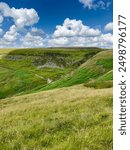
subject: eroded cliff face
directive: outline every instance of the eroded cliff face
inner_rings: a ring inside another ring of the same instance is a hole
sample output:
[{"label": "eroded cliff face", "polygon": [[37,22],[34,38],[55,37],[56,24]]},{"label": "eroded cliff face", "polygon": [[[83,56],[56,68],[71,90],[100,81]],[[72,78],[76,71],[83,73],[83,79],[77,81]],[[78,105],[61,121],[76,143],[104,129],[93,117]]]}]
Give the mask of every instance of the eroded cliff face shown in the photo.
[{"label": "eroded cliff face", "polygon": [[38,69],[47,68],[56,68],[65,69],[63,68],[68,67],[72,65],[73,63],[73,59],[72,61],[71,55],[55,54],[49,53],[51,54],[46,54],[41,57],[37,57],[33,62],[35,66],[37,66]]},{"label": "eroded cliff face", "polygon": [[[70,66],[75,64],[76,62],[72,56],[68,54],[69,55],[65,54],[61,54],[47,53],[48,54],[44,54],[41,56],[33,56],[27,55],[29,56],[19,55],[8,55],[3,59],[6,59],[12,61],[17,61],[28,60],[32,62],[32,65],[36,66],[38,69],[49,68],[57,68],[64,69],[66,67],[70,67]],[[78,63],[80,60],[77,63],[78,66]]]}]

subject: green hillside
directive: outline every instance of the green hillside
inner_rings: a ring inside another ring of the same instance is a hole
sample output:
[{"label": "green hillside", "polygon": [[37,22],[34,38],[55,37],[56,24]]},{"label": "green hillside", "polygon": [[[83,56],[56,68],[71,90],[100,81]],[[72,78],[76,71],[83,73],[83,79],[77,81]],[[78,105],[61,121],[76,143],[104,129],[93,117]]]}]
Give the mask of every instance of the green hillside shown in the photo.
[{"label": "green hillside", "polygon": [[95,79],[88,81],[90,82],[86,82],[84,85],[87,87],[100,88],[108,88],[113,87],[113,71],[112,70],[110,71],[105,74],[94,80]]},{"label": "green hillside", "polygon": [[83,49],[82,48],[76,49],[71,48],[69,49],[56,49],[52,48],[50,49],[20,49],[16,50],[8,49],[0,50],[0,98],[4,98],[10,96],[21,94],[30,93],[39,87],[43,87],[48,85],[48,84],[57,80],[61,78],[65,75],[76,69],[79,66],[93,56],[102,50],[97,48],[93,48]]},{"label": "green hillside", "polygon": [[73,71],[62,78],[60,80],[53,82],[50,84],[40,89],[42,90],[46,90],[56,88],[66,87],[71,86],[77,84],[85,83],[90,81],[91,79],[95,79],[105,74],[111,70],[113,69],[113,60],[112,51],[111,50],[105,51],[100,52],[89,59],[84,63],[82,64],[77,68]]}]

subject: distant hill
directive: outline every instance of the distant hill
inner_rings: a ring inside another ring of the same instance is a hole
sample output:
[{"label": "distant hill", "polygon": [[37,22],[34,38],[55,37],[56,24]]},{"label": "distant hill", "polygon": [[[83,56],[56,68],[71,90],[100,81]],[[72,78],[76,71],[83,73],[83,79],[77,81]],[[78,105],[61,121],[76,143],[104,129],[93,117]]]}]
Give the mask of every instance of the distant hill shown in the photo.
[{"label": "distant hill", "polygon": [[46,86],[52,82],[56,81],[62,78],[67,74],[77,69],[80,65],[84,63],[89,59],[98,53],[104,50],[97,48],[89,48],[87,49],[83,48],[69,49],[70,48],[59,49],[55,48],[51,49],[47,48],[45,49],[8,49],[0,50],[0,98],[4,98],[10,96],[21,94],[30,93],[36,89],[40,87],[42,87]]},{"label": "distant hill", "polygon": [[[46,86],[40,89],[42,90],[46,90],[56,88],[58,88],[70,86],[77,84],[85,83],[85,85],[87,85],[86,82],[87,83],[93,79],[97,79],[102,76],[104,75],[113,69],[113,61],[112,50],[108,50],[110,51],[102,51],[94,55],[87,60],[85,62],[80,65],[70,73],[68,74],[62,78],[54,82],[53,82]],[[111,86],[112,88],[112,85]]]}]

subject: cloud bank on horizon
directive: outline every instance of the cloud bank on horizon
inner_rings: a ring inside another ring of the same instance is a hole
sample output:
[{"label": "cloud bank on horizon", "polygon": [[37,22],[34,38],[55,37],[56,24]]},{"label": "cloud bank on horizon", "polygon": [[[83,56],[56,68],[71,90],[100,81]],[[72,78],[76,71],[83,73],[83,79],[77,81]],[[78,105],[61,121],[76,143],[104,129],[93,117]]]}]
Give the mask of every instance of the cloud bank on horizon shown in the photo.
[{"label": "cloud bank on horizon", "polygon": [[[39,22],[40,18],[37,11],[33,8],[20,8],[10,7],[7,3],[3,2],[0,2],[0,48],[17,47],[67,47],[74,46],[95,47],[112,48],[113,38],[112,32],[113,28],[113,23],[109,22],[105,25],[103,30],[97,28],[91,27],[86,24],[84,24],[82,20],[78,19],[75,19],[65,18],[62,24],[55,27],[55,29],[52,34],[45,33],[43,29],[37,27],[37,23]],[[97,2],[93,0],[79,0],[79,1],[85,8],[92,9],[104,9],[109,7],[110,3],[109,0],[106,4],[104,1],[100,0]],[[6,24],[7,28],[4,28],[5,22]]]}]

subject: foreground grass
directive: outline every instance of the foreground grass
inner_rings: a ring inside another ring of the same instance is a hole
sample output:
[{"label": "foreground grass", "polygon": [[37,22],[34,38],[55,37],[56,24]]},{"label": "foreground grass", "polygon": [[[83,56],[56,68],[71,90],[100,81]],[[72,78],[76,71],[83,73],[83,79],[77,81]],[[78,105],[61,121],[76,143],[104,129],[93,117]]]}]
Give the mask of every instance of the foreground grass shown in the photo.
[{"label": "foreground grass", "polygon": [[6,99],[0,101],[0,149],[5,150],[112,150],[112,89],[93,89],[87,88],[82,85],[78,85],[67,88],[57,89],[24,96],[14,97]]}]

